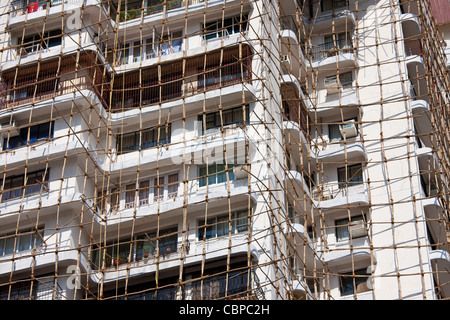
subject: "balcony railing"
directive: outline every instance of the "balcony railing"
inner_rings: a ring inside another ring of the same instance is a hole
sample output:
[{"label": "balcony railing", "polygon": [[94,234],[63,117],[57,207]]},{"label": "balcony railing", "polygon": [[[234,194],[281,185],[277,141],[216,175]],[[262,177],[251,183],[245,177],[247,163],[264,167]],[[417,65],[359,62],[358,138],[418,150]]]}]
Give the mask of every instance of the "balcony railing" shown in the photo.
[{"label": "balcony railing", "polygon": [[[199,56],[189,59],[184,63],[180,61],[150,67],[117,75],[111,89],[109,77],[109,73],[104,74],[102,67],[93,64],[92,60],[96,59],[94,54],[87,54],[80,59],[80,68],[76,70],[72,57],[67,56],[61,63],[54,61],[42,63],[37,73],[37,66],[19,68],[17,76],[16,70],[8,71],[0,75],[2,80],[0,84],[0,110],[7,108],[54,98],[60,95],[86,89],[94,90],[106,110],[114,112],[122,111],[190,96],[207,91],[243,82],[251,82],[252,75],[251,68],[251,57],[249,47],[244,45],[242,52],[243,58],[239,59],[239,49],[235,47],[228,49],[215,51],[204,56]],[[62,71],[57,75],[57,69]],[[110,92],[112,99],[110,103]]]},{"label": "balcony railing", "polygon": [[348,39],[343,39],[341,40],[326,42],[322,44],[311,47],[310,53],[312,61],[315,62],[326,58],[335,56],[340,54],[349,53],[354,53],[352,42]]},{"label": "balcony railing", "polygon": [[0,288],[0,300],[60,300],[64,299],[63,291],[61,287],[57,282],[55,287],[55,281],[52,277],[48,279],[29,281],[22,281],[9,285],[5,285]]},{"label": "balcony railing", "polygon": [[137,246],[135,245],[143,242],[135,239],[130,249],[130,243],[124,242],[120,245],[116,244],[111,244],[106,247],[106,249],[102,248],[97,248],[92,251],[92,257],[94,257],[93,263],[92,265],[93,269],[98,270],[102,268],[118,267],[127,263],[138,262],[144,259],[153,258],[157,256],[161,257],[169,254],[181,252],[181,246],[178,246],[177,241],[169,241],[163,242],[161,239],[158,245],[156,243],[156,239],[152,241],[152,245],[148,244]]},{"label": "balcony railing", "polygon": [[46,78],[42,78],[35,82],[35,75],[30,75],[32,76],[21,77],[21,82],[16,83],[16,85],[10,85],[3,87],[2,98],[0,104],[0,110],[3,109],[26,104],[54,98],[58,96],[79,90],[90,89],[95,89],[96,87],[92,77],[86,76],[74,79],[66,80],[61,82],[57,80],[56,76],[50,75]]},{"label": "balcony railing", "polygon": [[423,52],[421,41],[420,39],[407,39],[409,40],[404,40],[405,48],[405,52],[406,56],[411,56],[416,55],[420,56],[424,53]]},{"label": "balcony railing", "polygon": [[239,54],[236,48],[224,51],[222,63],[220,63],[220,52],[215,52],[207,56],[208,65],[204,68],[205,57],[199,57],[188,60],[185,66],[184,78],[183,75],[183,63],[179,61],[169,64],[162,65],[160,71],[153,67],[142,71],[142,74],[135,72],[116,78],[112,96],[111,111],[123,111],[152,104],[159,103],[190,96],[207,91],[251,80],[252,75],[251,70],[251,60],[249,54],[240,61],[236,61]]},{"label": "balcony railing", "polygon": [[[79,68],[75,70],[75,65],[73,62],[73,57],[64,58],[60,63],[57,61],[52,61],[40,64],[39,69],[37,65],[28,67],[19,68],[16,76],[16,70],[8,71],[0,75],[2,80],[0,84],[0,110],[54,98],[61,95],[87,89],[94,90],[103,103],[107,103],[109,90],[107,77],[104,76],[101,68],[92,64],[92,60],[95,60],[95,55],[87,54],[83,54],[79,59]],[[57,75],[57,70],[61,71]]]},{"label": "balcony railing", "polygon": [[183,288],[179,286],[164,288],[157,290],[151,290],[146,292],[130,295],[128,295],[127,299],[132,300],[173,300],[177,299],[190,300],[234,299],[245,298],[247,290],[247,272],[237,273],[239,272],[231,272],[228,276],[224,275],[211,277],[202,281],[196,281],[186,284]]},{"label": "balcony railing", "polygon": [[141,17],[141,15],[149,15],[182,7],[184,0],[151,0],[146,2],[148,5],[142,8],[142,1],[138,1],[130,3],[128,3],[128,10],[121,10],[119,17],[120,22],[126,21]]}]

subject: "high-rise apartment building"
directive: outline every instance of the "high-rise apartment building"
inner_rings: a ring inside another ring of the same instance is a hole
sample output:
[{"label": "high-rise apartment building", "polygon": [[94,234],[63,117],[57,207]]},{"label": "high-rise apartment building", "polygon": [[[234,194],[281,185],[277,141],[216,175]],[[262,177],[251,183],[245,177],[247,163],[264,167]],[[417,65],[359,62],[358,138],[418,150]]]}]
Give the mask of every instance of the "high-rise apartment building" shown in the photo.
[{"label": "high-rise apartment building", "polygon": [[[0,102],[2,190],[0,206],[0,299],[325,299],[442,299],[450,297],[449,214],[450,135],[449,76],[441,24],[432,12],[438,2],[426,0],[64,0],[2,0],[0,17],[1,39]],[[450,14],[450,7],[443,6],[439,18]]]}]

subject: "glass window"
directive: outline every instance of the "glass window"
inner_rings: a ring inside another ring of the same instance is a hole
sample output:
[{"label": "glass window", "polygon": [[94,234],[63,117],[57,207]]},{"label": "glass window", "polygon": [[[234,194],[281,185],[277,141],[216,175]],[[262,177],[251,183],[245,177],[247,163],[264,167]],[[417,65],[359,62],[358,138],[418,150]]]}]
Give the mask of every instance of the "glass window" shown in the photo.
[{"label": "glass window", "polygon": [[222,183],[227,181],[227,172],[230,181],[235,180],[235,175],[233,170],[234,164],[228,164],[228,170],[226,170],[225,164],[217,164],[213,163],[215,164],[201,166],[199,170],[199,177],[201,177],[199,180],[199,186],[202,187],[206,186],[206,169],[208,172],[208,184],[211,185],[218,183]]},{"label": "glass window", "polygon": [[154,201],[163,200],[164,196],[164,177],[154,178],[153,192],[154,196]]},{"label": "glass window", "polygon": [[178,188],[179,184],[178,179],[178,173],[167,176],[169,177],[168,178],[168,196],[169,198],[173,198],[177,196],[178,194]]},{"label": "glass window", "polygon": [[[21,128],[18,136],[10,137],[11,138],[5,137],[3,144],[3,150],[9,150],[26,145],[27,145],[27,139],[29,142],[29,144],[32,144],[42,140],[53,138],[53,133],[54,121],[40,124],[29,127]],[[29,133],[29,139],[27,138]]]},{"label": "glass window", "polygon": [[241,16],[241,15],[209,22],[203,25],[203,36],[205,40],[209,40],[238,33],[247,31],[248,27],[248,14],[245,14]]},{"label": "glass window", "polygon": [[246,210],[244,211],[240,211],[236,213],[236,220],[234,225],[236,226],[235,228],[238,233],[247,231],[248,229],[249,222],[248,215],[248,211]]},{"label": "glass window", "polygon": [[332,124],[328,126],[329,132],[329,138],[330,142],[333,142],[340,141],[343,139],[338,124]]},{"label": "glass window", "polygon": [[126,45],[121,45],[119,49],[119,60],[121,64],[127,64],[129,59],[130,52],[129,51],[129,44],[124,44]]},{"label": "glass window", "polygon": [[157,55],[158,48],[158,44],[153,42],[153,40],[152,38],[148,38],[146,41],[146,59],[151,59],[156,57]]},{"label": "glass window", "polygon": [[15,241],[16,237],[13,235],[9,235],[5,240],[5,249],[4,251],[5,255],[13,253],[15,248]]},{"label": "glass window", "polygon": [[338,168],[338,176],[339,188],[342,188],[344,186],[351,186],[355,185],[362,184],[363,180],[362,173],[362,165],[360,164],[355,164],[357,165],[353,165],[345,167]]},{"label": "glass window", "polygon": [[135,41],[133,45],[133,62],[137,62],[141,61],[141,50],[140,41]]},{"label": "glass window", "polygon": [[141,181],[139,184],[139,204],[141,205],[145,205],[149,203],[148,198],[149,200],[149,180],[144,180],[146,181]]},{"label": "glass window", "polygon": [[216,228],[217,230],[216,235],[217,237],[226,236],[229,234],[229,221],[228,223],[229,217],[226,215],[218,217],[217,216]]},{"label": "glass window", "polygon": [[134,206],[135,194],[135,184],[131,184],[126,186],[125,199],[125,208],[130,208]]},{"label": "glass window", "polygon": [[[365,219],[364,216],[360,215],[358,216],[351,217],[351,218],[350,222],[348,218],[337,220],[335,221],[336,227],[336,241],[348,241],[350,238],[350,226],[351,224],[360,223],[364,223]],[[356,235],[352,232],[353,239],[354,238],[361,237],[360,235]]]},{"label": "glass window", "polygon": [[117,152],[120,154],[128,152],[146,149],[154,147],[158,145],[163,145],[167,144],[171,142],[171,124],[166,125],[168,126],[164,126],[143,130],[142,132],[138,131],[124,134],[119,134],[116,139],[117,141]]},{"label": "glass window", "polygon": [[365,269],[362,269],[354,271],[354,276],[352,272],[339,275],[340,285],[341,296],[350,295],[356,293],[368,291],[370,290],[367,285],[368,278],[372,275]]},{"label": "glass window", "polygon": [[19,231],[18,235],[10,234],[1,236],[0,243],[0,256],[6,255],[15,252],[19,252],[32,249],[38,246],[42,243],[42,237],[43,230],[41,229],[36,232],[32,229],[27,229],[29,230],[25,230]]},{"label": "glass window", "polygon": [[321,11],[324,12],[328,11],[345,7],[348,5],[348,0],[323,0],[319,3],[321,3]]},{"label": "glass window", "polygon": [[[198,225],[198,241],[203,240],[204,235],[206,240],[213,238],[225,236],[229,235],[229,230],[230,225],[229,218],[230,218],[228,214],[218,216],[209,218],[208,218],[206,226],[204,219],[199,220]],[[247,231],[249,223],[248,214],[248,210],[243,210],[241,211],[232,213],[231,216],[232,221],[231,222],[231,233],[233,234]]]},{"label": "glass window", "polygon": [[[221,128],[223,122],[223,127],[229,126],[233,124],[241,125],[244,124],[244,108],[241,106],[221,111],[223,112],[221,116],[220,111],[209,113],[205,115],[206,133],[210,133],[215,132]],[[205,132],[204,127],[204,120],[203,116],[199,116],[198,120],[201,124],[201,128],[202,136]],[[249,120],[249,106],[245,104],[245,117],[247,124]]]}]

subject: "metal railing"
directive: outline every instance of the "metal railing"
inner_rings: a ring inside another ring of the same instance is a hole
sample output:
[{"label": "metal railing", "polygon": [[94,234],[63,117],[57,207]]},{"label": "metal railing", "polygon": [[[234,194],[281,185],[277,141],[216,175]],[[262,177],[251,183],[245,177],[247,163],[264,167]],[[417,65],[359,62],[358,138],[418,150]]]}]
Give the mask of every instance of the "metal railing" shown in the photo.
[{"label": "metal railing", "polygon": [[411,56],[416,55],[420,56],[423,54],[423,50],[422,46],[421,41],[420,39],[406,39],[408,40],[404,40],[405,52],[406,56]]},{"label": "metal railing", "polygon": [[[180,8],[183,4],[183,0],[156,0],[148,1],[148,4],[151,4],[141,9],[142,1],[133,2],[137,5],[135,9],[125,10],[120,10],[123,11],[119,13],[119,21],[122,22],[130,20],[141,17],[141,15],[145,16],[161,12],[165,10],[168,11],[173,9]],[[127,3],[131,7],[133,3]]]},{"label": "metal railing", "polygon": [[340,54],[347,53],[353,53],[354,51],[352,43],[350,39],[344,39],[340,40],[326,42],[315,46],[311,46],[310,51],[310,55],[313,62],[317,61]]},{"label": "metal railing", "polygon": [[[182,72],[178,72],[178,65],[173,65],[173,71],[162,77],[160,84],[157,78],[153,79],[149,79],[146,83],[143,81],[142,85],[129,86],[125,89],[113,89],[111,108],[112,111],[120,111],[156,103],[160,103],[185,96],[189,96],[209,90],[212,90],[220,87],[234,84],[251,79],[251,74],[248,70],[247,63],[235,62],[219,66],[214,66],[207,68],[201,73],[190,75],[190,80],[183,80]],[[131,76],[126,83],[133,83],[133,79]]]}]

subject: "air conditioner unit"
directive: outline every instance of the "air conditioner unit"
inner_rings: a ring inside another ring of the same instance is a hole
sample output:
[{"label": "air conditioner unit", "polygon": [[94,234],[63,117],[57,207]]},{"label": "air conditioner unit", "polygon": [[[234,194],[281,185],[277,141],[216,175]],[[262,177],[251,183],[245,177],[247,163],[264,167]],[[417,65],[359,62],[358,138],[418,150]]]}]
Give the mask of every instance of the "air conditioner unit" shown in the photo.
[{"label": "air conditioner unit", "polygon": [[234,167],[233,166],[234,175],[236,179],[246,179],[248,176],[248,172],[250,169],[249,165],[245,164],[241,164]]},{"label": "air conditioner unit", "polygon": [[325,88],[327,89],[327,93],[330,94],[334,94],[339,92],[339,87],[336,76],[331,76],[333,77],[329,77],[325,78],[324,83]]},{"label": "air conditioner unit", "polygon": [[16,127],[16,125],[15,121],[10,122],[5,122],[0,124],[0,129],[3,135],[8,135],[8,132],[10,136],[15,136],[19,135],[19,131]]},{"label": "air conditioner unit", "polygon": [[356,137],[357,135],[357,130],[356,126],[355,121],[354,119],[346,121],[349,123],[347,123],[339,126],[342,137],[349,138]]},{"label": "air conditioner unit", "polygon": [[281,58],[281,62],[284,63],[290,63],[290,59],[289,55],[282,55]]},{"label": "air conditioner unit", "polygon": [[364,221],[360,220],[361,221],[356,221],[351,223],[350,228],[350,233],[352,237],[352,238],[356,238],[363,237],[367,236],[367,232],[366,227]]}]

